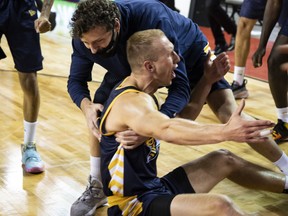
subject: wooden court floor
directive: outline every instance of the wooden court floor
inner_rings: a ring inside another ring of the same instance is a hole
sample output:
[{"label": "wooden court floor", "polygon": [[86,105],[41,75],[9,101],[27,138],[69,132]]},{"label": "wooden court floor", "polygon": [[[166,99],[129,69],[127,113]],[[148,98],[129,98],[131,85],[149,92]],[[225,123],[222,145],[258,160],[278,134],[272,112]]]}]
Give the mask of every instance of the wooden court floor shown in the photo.
[{"label": "wooden court floor", "polygon": [[[38,78],[41,95],[41,104],[37,134],[38,149],[46,165],[46,170],[43,174],[33,175],[24,173],[21,167],[21,156],[20,145],[23,139],[22,112],[22,93],[18,81],[17,73],[14,69],[11,56],[4,37],[2,38],[1,45],[9,57],[0,61],[0,124],[0,216],[67,216],[71,205],[84,190],[89,172],[89,150],[86,123],[82,113],[71,101],[66,89],[69,70],[71,49],[69,38],[63,37],[49,33],[41,37],[45,69],[39,72]],[[158,161],[159,177],[176,167],[216,149],[225,148],[248,160],[269,168],[276,170],[272,164],[254,151],[244,143],[225,142],[214,145],[210,145],[185,147],[162,142],[161,152]],[[288,215],[288,195],[276,194],[245,189],[225,180],[211,191],[211,193],[222,193],[228,195],[241,207],[251,213],[256,212],[264,216]],[[248,78],[248,87],[251,96],[246,101],[245,111],[258,118],[276,120],[275,110],[267,83],[253,79]],[[215,123],[219,122],[206,106],[197,121],[209,123]],[[103,74],[103,70],[96,67],[93,80],[90,84],[92,94],[98,86]],[[97,215],[104,216],[106,212],[107,206],[97,210]],[[279,146],[288,153],[288,144],[284,143]],[[232,74],[227,74],[226,78],[231,82]],[[161,91],[164,98],[166,91]]]}]

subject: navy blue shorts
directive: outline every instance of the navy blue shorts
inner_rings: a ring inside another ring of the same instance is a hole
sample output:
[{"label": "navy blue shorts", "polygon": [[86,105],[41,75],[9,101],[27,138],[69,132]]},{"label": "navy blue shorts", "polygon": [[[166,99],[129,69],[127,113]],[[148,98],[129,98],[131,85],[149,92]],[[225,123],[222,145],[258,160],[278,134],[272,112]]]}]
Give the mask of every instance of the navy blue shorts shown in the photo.
[{"label": "navy blue shorts", "polygon": [[287,17],[283,25],[282,26],[280,31],[279,34],[284,35],[288,37],[288,17]]},{"label": "navy blue shorts", "polygon": [[160,195],[153,199],[148,208],[145,212],[144,216],[170,216],[170,206],[173,199],[176,195],[180,194],[195,193],[194,189],[192,187],[185,171],[182,167],[178,167],[171,172],[161,178],[161,180],[165,186],[171,193],[171,194],[164,195]]},{"label": "navy blue shorts", "polygon": [[[182,167],[178,167],[166,175],[159,179],[162,183],[162,187],[158,187],[154,189],[148,191],[136,197],[142,204],[142,212],[137,216],[170,216],[170,205],[174,197],[179,194],[196,193],[192,187],[185,171]],[[107,212],[109,216],[122,215],[122,211],[117,204],[113,206],[109,207]]]},{"label": "navy blue shorts", "polygon": [[281,27],[285,26],[285,24],[287,25],[286,21],[288,16],[288,0],[283,0],[282,3],[282,8],[280,16],[278,20],[278,22]]},{"label": "navy blue shorts", "polygon": [[263,18],[264,13],[267,0],[244,0],[244,1],[241,7],[240,16],[243,17],[251,19],[262,20]]},{"label": "navy blue shorts", "polygon": [[10,50],[14,61],[15,67],[18,71],[23,72],[35,72],[43,68],[42,63],[43,59],[41,51],[39,34],[35,30],[34,26],[34,22],[37,18],[37,8],[34,0],[3,0],[7,2],[1,5],[0,12],[0,37],[4,34],[7,39]]},{"label": "navy blue shorts", "polygon": [[279,23],[281,27],[281,29],[279,33],[280,34],[288,37],[288,0],[283,0],[282,10],[280,15],[279,22]]}]

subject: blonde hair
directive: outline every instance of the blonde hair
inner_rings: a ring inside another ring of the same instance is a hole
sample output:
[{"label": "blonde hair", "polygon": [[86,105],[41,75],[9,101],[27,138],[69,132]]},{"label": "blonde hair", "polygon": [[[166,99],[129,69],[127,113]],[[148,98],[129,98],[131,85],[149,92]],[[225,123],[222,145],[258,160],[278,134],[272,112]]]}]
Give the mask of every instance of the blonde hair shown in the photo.
[{"label": "blonde hair", "polygon": [[144,61],[148,60],[153,61],[157,61],[158,59],[158,54],[157,56],[158,51],[155,45],[155,39],[160,39],[161,37],[165,37],[165,35],[161,30],[157,29],[151,29],[149,30],[145,30],[134,33],[128,40],[127,43],[127,58],[131,68],[132,69],[141,67]]}]

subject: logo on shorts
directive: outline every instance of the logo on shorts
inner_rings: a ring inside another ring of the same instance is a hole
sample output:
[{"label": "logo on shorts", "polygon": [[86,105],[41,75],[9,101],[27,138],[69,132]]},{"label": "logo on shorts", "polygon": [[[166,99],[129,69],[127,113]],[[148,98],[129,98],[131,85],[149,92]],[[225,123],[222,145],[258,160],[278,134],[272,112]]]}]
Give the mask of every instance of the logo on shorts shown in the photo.
[{"label": "logo on shorts", "polygon": [[34,10],[30,10],[28,11],[31,17],[35,15],[36,13],[36,11]]},{"label": "logo on shorts", "polygon": [[155,138],[151,138],[147,140],[145,141],[147,142],[145,142],[148,148],[149,146],[150,151],[148,155],[147,156],[147,160],[146,162],[148,163],[153,160],[157,158],[159,151],[160,144],[159,140],[153,139]]}]

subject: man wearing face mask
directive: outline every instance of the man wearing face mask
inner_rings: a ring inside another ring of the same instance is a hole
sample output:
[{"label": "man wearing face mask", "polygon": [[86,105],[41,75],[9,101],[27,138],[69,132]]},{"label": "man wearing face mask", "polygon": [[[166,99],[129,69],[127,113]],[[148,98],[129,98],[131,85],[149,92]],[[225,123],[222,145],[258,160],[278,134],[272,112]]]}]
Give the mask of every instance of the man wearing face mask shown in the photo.
[{"label": "man wearing face mask", "polygon": [[[88,186],[83,194],[73,204],[71,210],[71,216],[94,215],[96,208],[107,202],[102,189],[100,169],[100,149],[98,140],[100,136],[97,125],[97,120],[105,102],[114,86],[126,77],[130,75],[131,69],[127,59],[126,48],[126,43],[129,37],[136,32],[148,29],[161,29],[174,46],[174,51],[181,57],[175,72],[176,77],[168,88],[168,96],[159,111],[171,118],[177,116],[184,118],[195,119],[199,114],[203,106],[206,102],[222,123],[226,123],[238,107],[229,84],[222,76],[228,71],[230,66],[228,60],[226,71],[220,71],[214,61],[210,60],[209,44],[205,36],[193,21],[172,10],[159,1],[155,0],[114,0],[86,0],[79,3],[73,15],[71,25],[72,44],[73,48],[72,59],[68,84],[68,91],[73,101],[82,111],[86,119],[90,134],[90,173]],[[255,150],[275,164],[283,173],[288,174],[288,157],[271,138],[267,138],[266,142],[248,143]],[[148,138],[139,136],[130,129],[116,134],[117,142],[121,143],[126,149],[134,149]],[[92,80],[92,69],[94,64],[99,64],[107,71],[92,100],[87,82]],[[244,119],[253,120],[252,116],[242,113]],[[217,56],[217,59],[228,57],[224,52]],[[152,73],[157,66],[152,64],[150,69]],[[206,76],[206,71],[211,71],[210,76]],[[188,102],[189,106],[185,107]]]}]

